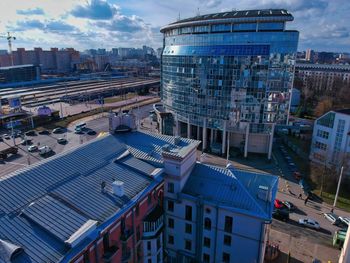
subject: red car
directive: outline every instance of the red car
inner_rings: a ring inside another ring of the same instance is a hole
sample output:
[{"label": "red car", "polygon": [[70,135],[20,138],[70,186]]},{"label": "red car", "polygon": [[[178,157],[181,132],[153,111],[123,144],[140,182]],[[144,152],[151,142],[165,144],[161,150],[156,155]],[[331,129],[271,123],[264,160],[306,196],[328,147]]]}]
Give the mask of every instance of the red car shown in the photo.
[{"label": "red car", "polygon": [[280,201],[281,200],[275,199],[274,204],[274,206],[276,209],[280,209],[284,207],[284,204]]}]

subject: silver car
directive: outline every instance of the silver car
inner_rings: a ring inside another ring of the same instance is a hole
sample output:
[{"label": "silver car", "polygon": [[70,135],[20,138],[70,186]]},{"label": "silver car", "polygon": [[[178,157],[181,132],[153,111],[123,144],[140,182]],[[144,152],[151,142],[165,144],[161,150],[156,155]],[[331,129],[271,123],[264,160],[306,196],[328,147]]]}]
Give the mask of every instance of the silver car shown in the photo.
[{"label": "silver car", "polygon": [[315,229],[320,229],[320,226],[318,222],[312,219],[308,218],[301,218],[303,219],[299,219],[299,224],[304,226],[307,227]]},{"label": "silver car", "polygon": [[348,226],[350,225],[350,218],[346,217],[339,217],[339,219],[340,221]]},{"label": "silver car", "polygon": [[339,218],[336,214],[332,213],[324,213],[324,215],[323,213],[324,217],[334,225],[336,225],[340,223],[340,219]]}]

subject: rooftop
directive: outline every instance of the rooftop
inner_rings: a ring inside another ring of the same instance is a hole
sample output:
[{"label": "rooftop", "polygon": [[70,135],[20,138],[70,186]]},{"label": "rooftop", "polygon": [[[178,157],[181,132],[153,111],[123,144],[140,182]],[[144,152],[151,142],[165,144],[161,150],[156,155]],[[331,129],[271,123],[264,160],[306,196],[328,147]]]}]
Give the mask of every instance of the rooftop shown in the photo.
[{"label": "rooftop", "polygon": [[340,113],[348,115],[350,115],[350,109],[338,109],[340,110],[335,110],[336,113]]},{"label": "rooftop", "polygon": [[295,18],[285,9],[260,9],[258,10],[237,10],[225,12],[216,13],[201,15],[184,19],[179,20],[175,22],[161,28],[161,32],[164,32],[164,30],[190,23],[188,22],[193,22],[210,21],[214,23],[217,21],[223,22],[227,21],[232,22],[248,22],[253,20],[257,21],[262,20],[271,20],[268,18],[273,18],[273,20],[284,21],[291,21]]},{"label": "rooftop", "polygon": [[343,71],[350,71],[350,65],[340,64],[324,64],[306,63],[297,63],[296,65],[296,69],[305,69],[324,70],[333,70],[338,71],[336,70]]},{"label": "rooftop", "polygon": [[6,70],[20,68],[33,67],[36,65],[30,64],[26,64],[22,65],[17,65],[5,67],[0,67],[0,70]]},{"label": "rooftop", "polygon": [[[183,139],[174,144],[173,137],[139,132],[130,132],[125,134],[111,135],[100,138],[75,149],[63,153],[0,178],[0,244],[10,244],[9,247],[18,247],[25,250],[11,262],[59,262],[65,254],[74,251],[73,243],[79,239],[79,235],[90,229],[97,230],[87,237],[87,241],[105,227],[110,220],[124,212],[126,208],[133,204],[161,181],[162,171],[162,149],[163,145],[169,145],[170,149],[178,149],[176,155],[181,156],[187,150],[197,146],[198,142],[193,140]],[[120,197],[112,193],[112,182],[116,180],[124,182],[124,196]],[[0,263],[3,255],[0,247]]]},{"label": "rooftop", "polygon": [[185,194],[196,197],[200,197],[205,200],[236,211],[237,212],[247,214],[267,220],[271,219],[272,208],[273,204],[270,200],[274,200],[277,190],[278,178],[274,176],[259,174],[231,169],[224,168],[198,163],[197,163],[185,185],[182,192]]}]

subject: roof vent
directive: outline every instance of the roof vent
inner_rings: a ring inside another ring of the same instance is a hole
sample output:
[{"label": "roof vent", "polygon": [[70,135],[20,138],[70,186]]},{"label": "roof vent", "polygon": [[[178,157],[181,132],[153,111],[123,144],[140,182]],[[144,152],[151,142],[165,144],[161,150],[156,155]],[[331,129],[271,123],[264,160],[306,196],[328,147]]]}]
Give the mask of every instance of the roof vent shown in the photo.
[{"label": "roof vent", "polygon": [[119,197],[125,196],[124,195],[124,182],[116,180],[112,183],[112,186],[113,194]]},{"label": "roof vent", "polygon": [[22,248],[7,241],[0,239],[0,262],[11,263],[17,255],[23,251],[23,248]]},{"label": "roof vent", "polygon": [[170,150],[170,145],[168,144],[162,146],[162,151],[164,151],[169,152]]},{"label": "roof vent", "polygon": [[181,141],[181,137],[179,136],[175,136],[174,139],[174,143],[175,145],[179,145]]}]

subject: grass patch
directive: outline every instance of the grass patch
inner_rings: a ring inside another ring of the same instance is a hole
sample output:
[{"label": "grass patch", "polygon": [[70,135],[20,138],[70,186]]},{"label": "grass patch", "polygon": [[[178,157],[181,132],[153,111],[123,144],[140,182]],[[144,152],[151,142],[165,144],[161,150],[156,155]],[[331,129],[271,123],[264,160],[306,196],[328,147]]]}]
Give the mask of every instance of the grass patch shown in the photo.
[{"label": "grass patch", "polygon": [[[350,212],[350,200],[342,197],[338,196],[336,207],[348,211],[346,212]],[[323,191],[322,196],[323,201],[327,203],[328,204],[333,205],[335,196],[336,195],[328,193]],[[320,190],[315,190],[314,193],[317,193],[315,194],[320,195]]]}]

